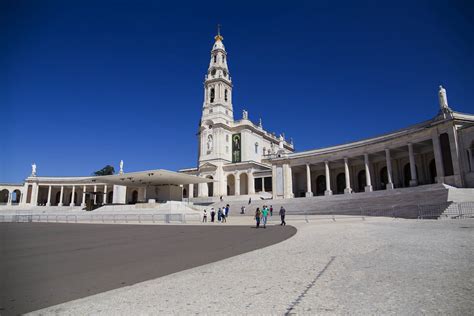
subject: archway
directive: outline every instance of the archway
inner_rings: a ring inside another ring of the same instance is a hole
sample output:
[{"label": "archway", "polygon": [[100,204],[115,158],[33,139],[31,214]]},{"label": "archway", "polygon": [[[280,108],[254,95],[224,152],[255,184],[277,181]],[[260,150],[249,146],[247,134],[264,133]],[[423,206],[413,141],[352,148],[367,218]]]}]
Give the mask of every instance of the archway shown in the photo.
[{"label": "archway", "polygon": [[388,174],[387,167],[383,167],[380,171],[380,177],[381,189],[386,189],[386,186],[388,182]]},{"label": "archway", "polygon": [[[406,163],[404,167],[404,185],[405,187],[409,187],[410,185],[411,176],[410,163]],[[418,174],[418,172],[416,164],[415,163],[416,178],[419,179]]]},{"label": "archway", "polygon": [[3,189],[5,190],[0,191],[0,203],[7,203],[8,201],[9,191],[7,189]]},{"label": "archway", "polygon": [[19,202],[20,204],[21,196],[21,191],[17,189],[13,191],[12,199],[12,203],[18,204]]},{"label": "archway", "polygon": [[430,182],[431,184],[436,183],[436,179],[437,175],[435,159],[432,159],[429,164],[429,176]]},{"label": "archway", "polygon": [[240,176],[240,195],[244,195],[248,194],[248,175],[245,173],[241,173]]},{"label": "archway", "polygon": [[228,196],[235,195],[235,178],[233,174],[229,174],[227,177],[227,194]]},{"label": "archway", "polygon": [[344,190],[346,186],[345,179],[345,174],[343,173],[339,173],[336,178],[336,192],[337,194],[341,194],[344,193]]},{"label": "archway", "polygon": [[138,201],[138,191],[136,190],[135,189],[132,193],[131,203],[134,204],[136,204]]},{"label": "archway", "polygon": [[[207,182],[208,196],[208,197],[212,197],[214,195],[213,188],[214,183],[213,182],[209,182],[208,184]],[[212,176],[208,176],[205,178],[213,180],[213,177]]]},{"label": "archway", "polygon": [[111,192],[108,192],[107,197],[107,204],[112,204],[113,202],[113,191],[109,191]]},{"label": "archway", "polygon": [[316,182],[316,195],[324,195],[324,193],[326,189],[326,179],[324,175],[321,175],[317,177]]},{"label": "archway", "polygon": [[358,179],[358,190],[359,192],[363,192],[365,191],[366,181],[366,174],[365,170],[360,170],[357,177]]},{"label": "archway", "polygon": [[188,198],[188,196],[187,189],[185,188],[183,188],[183,194],[182,192],[183,198]]}]

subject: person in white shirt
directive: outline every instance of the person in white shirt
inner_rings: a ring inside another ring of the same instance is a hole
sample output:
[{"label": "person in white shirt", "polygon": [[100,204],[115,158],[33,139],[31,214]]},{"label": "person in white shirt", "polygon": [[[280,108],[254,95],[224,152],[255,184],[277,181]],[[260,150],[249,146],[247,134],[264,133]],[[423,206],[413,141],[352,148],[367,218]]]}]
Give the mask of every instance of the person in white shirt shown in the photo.
[{"label": "person in white shirt", "polygon": [[207,214],[206,209],[204,209],[203,214],[203,218],[202,222],[207,222]]}]

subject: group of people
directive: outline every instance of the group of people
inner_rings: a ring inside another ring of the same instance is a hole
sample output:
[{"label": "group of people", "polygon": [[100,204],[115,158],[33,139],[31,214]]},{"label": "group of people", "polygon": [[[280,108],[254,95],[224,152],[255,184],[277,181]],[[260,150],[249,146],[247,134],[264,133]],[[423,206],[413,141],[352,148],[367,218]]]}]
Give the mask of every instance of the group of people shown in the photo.
[{"label": "group of people", "polygon": [[[268,208],[268,206],[264,205],[261,211],[259,207],[258,206],[255,213],[256,227],[257,228],[259,228],[261,223],[263,226],[263,228],[266,228],[267,218],[268,220],[268,214],[270,214],[270,216],[273,216],[273,207]],[[285,207],[281,206],[279,213],[281,220],[281,226],[285,226],[286,225],[285,218],[286,212]]]},{"label": "group of people", "polygon": [[[227,205],[221,208],[219,207],[217,213],[213,207],[210,210],[210,221],[215,223],[216,219],[216,214],[217,216],[217,222],[222,223],[226,222],[229,214],[230,208],[229,204],[227,204]],[[207,211],[208,210],[204,209],[202,222],[207,222]]]}]

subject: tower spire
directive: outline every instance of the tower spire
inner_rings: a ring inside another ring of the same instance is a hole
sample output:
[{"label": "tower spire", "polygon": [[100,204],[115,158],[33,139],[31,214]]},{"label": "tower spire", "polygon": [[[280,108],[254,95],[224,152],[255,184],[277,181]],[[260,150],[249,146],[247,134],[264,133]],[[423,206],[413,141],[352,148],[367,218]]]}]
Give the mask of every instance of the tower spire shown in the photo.
[{"label": "tower spire", "polygon": [[223,39],[223,38],[220,33],[221,25],[222,24],[217,24],[217,35],[215,36],[215,40],[218,41],[222,41]]}]

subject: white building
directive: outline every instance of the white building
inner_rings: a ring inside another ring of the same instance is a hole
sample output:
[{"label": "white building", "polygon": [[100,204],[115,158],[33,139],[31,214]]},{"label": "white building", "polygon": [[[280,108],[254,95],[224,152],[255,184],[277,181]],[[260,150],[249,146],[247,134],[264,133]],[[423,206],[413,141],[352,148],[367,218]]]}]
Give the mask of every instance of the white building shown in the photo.
[{"label": "white building", "polygon": [[460,188],[474,187],[474,115],[454,112],[448,104],[446,90],[440,86],[438,94],[439,100],[439,112],[433,119],[387,134],[347,144],[295,153],[293,143],[285,140],[283,135],[277,136],[264,130],[261,121],[257,125],[249,120],[248,111],[243,111],[241,119],[235,121],[232,103],[233,86],[222,36],[218,33],[210,55],[210,61],[204,84],[204,99],[198,135],[199,145],[197,168],[183,169],[176,173],[163,170],[156,170],[133,173],[123,173],[122,167],[118,175],[101,177],[38,177],[35,164],[31,175],[21,184],[0,184],[0,204],[34,206],[84,206],[87,194],[92,194],[95,204],[117,203],[122,204],[144,202],[151,200],[179,200],[183,198],[216,200],[222,196],[251,196],[256,194],[267,197],[280,198],[307,197],[318,195],[349,194],[438,183],[443,183]]}]

